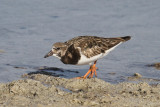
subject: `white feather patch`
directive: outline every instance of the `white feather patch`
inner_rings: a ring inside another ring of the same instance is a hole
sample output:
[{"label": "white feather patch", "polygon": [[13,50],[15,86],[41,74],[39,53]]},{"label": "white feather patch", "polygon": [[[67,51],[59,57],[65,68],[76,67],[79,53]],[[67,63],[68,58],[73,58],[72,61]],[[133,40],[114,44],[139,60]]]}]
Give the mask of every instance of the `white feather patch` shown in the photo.
[{"label": "white feather patch", "polygon": [[58,59],[62,59],[56,54],[53,54],[52,56],[57,57]]},{"label": "white feather patch", "polygon": [[80,60],[78,61],[77,65],[87,65],[94,62],[95,61],[105,56],[119,45],[123,42],[120,42],[120,43],[113,47],[108,50],[105,51],[105,53],[102,53],[97,55],[90,58],[87,58],[84,54],[83,56],[82,52],[80,52],[81,56]]}]

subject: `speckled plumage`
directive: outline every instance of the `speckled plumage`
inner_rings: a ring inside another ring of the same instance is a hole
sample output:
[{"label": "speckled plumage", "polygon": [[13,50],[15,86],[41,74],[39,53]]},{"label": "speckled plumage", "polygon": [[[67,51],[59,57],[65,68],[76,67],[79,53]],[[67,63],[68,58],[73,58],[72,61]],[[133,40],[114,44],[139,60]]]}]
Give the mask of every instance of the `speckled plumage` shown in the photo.
[{"label": "speckled plumage", "polygon": [[129,36],[125,37],[126,38],[126,39],[123,39],[124,37],[112,38],[106,38],[94,36],[80,36],[76,37],[70,40],[65,42],[65,44],[69,45],[74,44],[74,47],[79,47],[81,48],[81,52],[88,58],[92,57],[101,53],[103,53],[107,50],[113,47],[121,42],[125,42],[126,40],[127,39],[131,39],[130,38]]},{"label": "speckled plumage", "polygon": [[[108,38],[93,36],[77,36],[79,37],[71,38],[73,39],[67,41],[63,43],[64,42],[58,42],[54,44],[53,45],[52,49],[45,57],[45,58],[52,55],[57,57],[65,64],[80,64],[80,65],[84,63],[85,64],[93,62],[104,56],[108,54],[108,53],[107,52],[114,47],[120,44],[121,43],[126,41],[130,39],[131,37],[129,36],[113,38]],[[93,57],[98,56],[95,58]],[[91,59],[94,58],[93,60]],[[107,54],[105,54],[106,52]],[[88,59],[88,63],[87,61]]]}]

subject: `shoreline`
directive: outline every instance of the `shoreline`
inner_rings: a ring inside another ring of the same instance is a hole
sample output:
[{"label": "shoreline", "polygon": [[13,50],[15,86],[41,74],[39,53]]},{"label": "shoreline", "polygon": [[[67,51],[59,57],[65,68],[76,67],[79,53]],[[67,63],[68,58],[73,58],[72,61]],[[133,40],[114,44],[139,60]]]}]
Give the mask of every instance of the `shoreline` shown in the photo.
[{"label": "shoreline", "polygon": [[100,79],[95,78],[82,80],[84,79],[76,80],[78,79],[69,79],[57,77],[41,74],[24,74],[22,80],[18,80],[8,83],[0,83],[0,106],[6,106],[8,107],[15,106],[19,107],[24,106],[35,106],[56,107],[60,106],[73,107],[80,107],[78,106],[85,107],[92,106],[96,107],[103,106],[111,107],[136,106],[141,107],[160,106],[160,84],[154,85],[149,85],[149,84],[145,82],[135,83],[124,82],[117,84],[111,84]]}]

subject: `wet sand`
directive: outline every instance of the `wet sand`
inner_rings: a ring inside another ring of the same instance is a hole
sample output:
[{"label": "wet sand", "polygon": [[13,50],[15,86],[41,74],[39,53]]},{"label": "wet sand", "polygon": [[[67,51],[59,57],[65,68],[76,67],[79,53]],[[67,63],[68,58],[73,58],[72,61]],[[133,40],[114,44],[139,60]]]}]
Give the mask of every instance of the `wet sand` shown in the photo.
[{"label": "wet sand", "polygon": [[87,79],[83,80],[83,79],[78,80],[76,79],[68,79],[41,74],[26,74],[21,77],[25,78],[23,80],[19,80],[8,83],[1,83],[0,86],[0,106],[3,106],[12,107],[14,106],[19,107],[27,106],[34,107],[86,107],[94,106],[95,107],[159,107],[160,105],[160,86],[159,84],[155,85],[148,85],[150,84],[144,82],[138,83],[129,83],[125,82],[117,84],[111,84],[102,80],[97,78]]}]

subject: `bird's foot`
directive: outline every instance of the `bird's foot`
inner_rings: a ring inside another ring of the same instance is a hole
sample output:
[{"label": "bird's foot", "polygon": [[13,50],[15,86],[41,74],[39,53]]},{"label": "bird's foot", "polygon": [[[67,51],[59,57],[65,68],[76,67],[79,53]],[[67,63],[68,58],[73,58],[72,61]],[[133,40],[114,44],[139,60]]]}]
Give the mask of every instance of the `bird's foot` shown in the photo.
[{"label": "bird's foot", "polygon": [[[83,76],[81,77],[77,77],[73,79],[86,79],[88,77],[88,78],[92,78],[95,73],[96,78],[97,76],[96,70],[97,68],[95,63],[93,66],[91,66],[87,73]],[[88,75],[89,75],[90,76],[88,76]]]},{"label": "bird's foot", "polygon": [[87,73],[83,76],[79,77],[75,77],[74,79],[86,79],[87,75],[90,75],[88,74],[92,71],[91,70],[90,68]]},{"label": "bird's foot", "polygon": [[81,77],[76,77],[72,79],[85,79],[82,75]]}]

